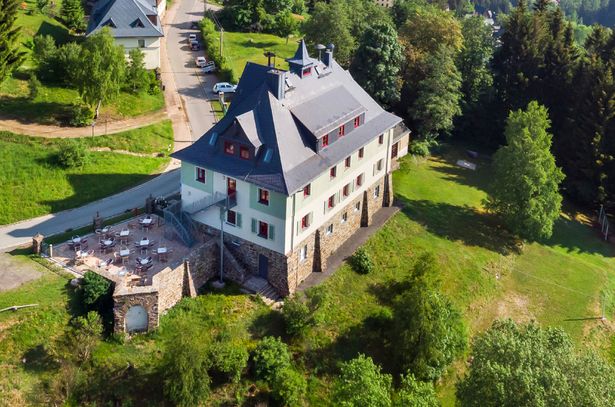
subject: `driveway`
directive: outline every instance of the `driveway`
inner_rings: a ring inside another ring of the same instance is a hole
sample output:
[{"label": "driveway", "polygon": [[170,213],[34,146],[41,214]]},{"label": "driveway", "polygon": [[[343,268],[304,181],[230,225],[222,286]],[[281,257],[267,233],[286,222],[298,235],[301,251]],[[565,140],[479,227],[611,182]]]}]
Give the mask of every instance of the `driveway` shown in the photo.
[{"label": "driveway", "polygon": [[191,22],[202,20],[204,11],[204,4],[202,0],[180,0],[177,5],[173,5],[169,12],[170,14],[165,27],[166,43],[166,50],[170,68],[173,74],[175,85],[188,118],[193,142],[199,138],[212,127],[216,120],[215,115],[208,100],[214,96],[211,90],[214,84],[218,81],[215,75],[204,75],[196,66],[194,62],[197,56],[203,56],[203,51],[191,51],[187,39],[190,33],[196,33],[200,41],[199,30],[191,29]]}]

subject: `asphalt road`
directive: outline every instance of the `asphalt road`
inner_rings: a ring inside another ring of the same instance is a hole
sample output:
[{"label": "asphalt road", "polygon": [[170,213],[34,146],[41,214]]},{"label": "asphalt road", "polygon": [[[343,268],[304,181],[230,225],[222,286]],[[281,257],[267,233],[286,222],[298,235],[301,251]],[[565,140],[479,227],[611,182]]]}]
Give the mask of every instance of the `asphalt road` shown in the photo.
[{"label": "asphalt road", "polygon": [[190,124],[193,142],[199,138],[215,124],[215,117],[210,104],[205,101],[213,96],[212,87],[218,81],[215,75],[201,73],[195,64],[196,57],[204,55],[203,51],[191,51],[187,40],[190,33],[195,33],[200,40],[199,30],[190,28],[193,21],[198,21],[203,18],[204,6],[203,0],[181,0],[173,20],[166,28],[167,53],[177,88],[182,100],[182,104],[187,114]]}]

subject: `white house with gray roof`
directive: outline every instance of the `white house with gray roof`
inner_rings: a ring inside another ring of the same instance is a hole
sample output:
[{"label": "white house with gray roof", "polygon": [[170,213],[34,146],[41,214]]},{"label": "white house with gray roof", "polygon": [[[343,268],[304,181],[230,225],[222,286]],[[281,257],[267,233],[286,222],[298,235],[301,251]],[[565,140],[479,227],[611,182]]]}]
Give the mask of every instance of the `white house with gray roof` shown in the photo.
[{"label": "white house with gray roof", "polygon": [[166,8],[166,0],[97,0],[91,14],[86,32],[86,36],[92,35],[105,27],[108,27],[117,44],[124,47],[126,58],[131,49],[140,48],[145,56],[145,65],[147,69],[160,68],[160,53],[161,39],[164,35],[161,21]]},{"label": "white house with gray roof", "polygon": [[249,272],[266,279],[282,295],[289,295],[311,272],[325,271],[329,256],[357,230],[370,224],[373,214],[380,208],[391,204],[393,197],[391,177],[397,158],[407,152],[409,132],[400,118],[382,109],[333,58],[333,45],[329,46],[321,60],[311,58],[302,40],[295,55],[288,59],[290,69],[286,71],[252,63],[246,65],[228,112],[218,123],[191,146],[173,154],[182,164],[181,198],[183,211],[207,233],[216,234],[223,227],[226,246]]}]

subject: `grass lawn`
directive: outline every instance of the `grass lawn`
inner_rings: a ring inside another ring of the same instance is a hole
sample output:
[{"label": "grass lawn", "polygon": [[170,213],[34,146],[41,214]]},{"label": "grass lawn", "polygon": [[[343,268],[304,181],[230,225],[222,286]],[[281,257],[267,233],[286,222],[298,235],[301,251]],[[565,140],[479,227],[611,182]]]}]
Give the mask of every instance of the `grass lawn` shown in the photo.
[{"label": "grass lawn", "polygon": [[[0,224],[5,224],[66,209],[77,207],[142,182],[161,169],[168,163],[168,157],[138,157],[112,152],[92,152],[88,163],[83,168],[65,169],[56,165],[54,159],[60,140],[23,136],[0,131],[0,159],[4,165],[4,170],[0,176],[0,205],[3,209],[0,213]],[[170,123],[166,122],[115,135],[85,140],[90,147],[107,147],[138,152],[151,152],[166,151],[168,144],[172,142],[172,133]],[[148,140],[152,143],[151,147],[144,145]]]},{"label": "grass lawn", "polygon": [[[582,217],[567,213],[557,222],[554,235],[549,241],[521,245],[498,226],[494,220],[482,210],[481,202],[485,196],[484,189],[490,175],[488,163],[480,161],[476,173],[452,165],[463,154],[453,147],[439,157],[418,163],[408,156],[394,176],[394,186],[397,197],[407,205],[365,244],[376,264],[376,272],[369,275],[358,275],[345,264],[323,284],[331,299],[324,313],[322,322],[302,339],[290,343],[299,367],[308,377],[308,405],[328,406],[332,384],[337,374],[338,363],[356,356],[359,352],[368,354],[385,367],[391,363],[390,356],[383,352],[383,340],[372,327],[374,317],[386,311],[387,299],[382,293],[389,282],[404,278],[418,254],[429,251],[437,255],[443,289],[462,311],[471,335],[484,330],[496,318],[510,317],[518,321],[535,319],[544,324],[560,326],[569,333],[580,348],[587,346],[598,349],[615,363],[612,316],[615,310],[613,295],[615,288],[615,249],[599,240],[593,230],[582,221]],[[230,288],[225,295],[208,294],[194,299],[185,299],[161,319],[161,328],[158,332],[138,337],[123,345],[111,341],[103,343],[96,351],[95,360],[123,367],[128,360],[150,380],[143,383],[137,381],[135,393],[141,395],[141,389],[158,389],[150,392],[143,390],[142,400],[159,401],[159,377],[152,373],[159,358],[160,342],[182,318],[206,331],[217,330],[224,320],[231,325],[234,338],[251,347],[255,340],[265,335],[281,335],[280,315]],[[20,366],[19,357],[37,344],[35,340],[21,340],[22,332],[31,329],[16,323],[0,336],[0,356],[23,384],[10,384],[19,395],[28,393],[29,386],[41,380],[40,373]],[[437,386],[443,405],[455,405],[454,385],[465,364],[460,360]],[[246,379],[236,386],[228,385],[214,388],[211,404],[233,403],[234,391],[244,392],[250,380]],[[69,304],[71,297],[58,282],[44,294],[48,302]],[[54,336],[60,327],[50,312],[47,335]],[[5,297],[29,291],[30,285],[0,294],[0,306]],[[596,320],[604,301],[609,321],[602,323]]]},{"label": "grass lawn", "polygon": [[292,57],[298,45],[294,39],[289,39],[288,44],[286,39],[271,34],[232,32],[224,32],[224,55],[231,60],[231,64],[235,78],[239,78],[247,61],[267,65],[267,58],[263,55],[265,51],[272,51],[277,55],[276,60],[276,67],[283,69],[288,69],[288,65],[284,58]]}]

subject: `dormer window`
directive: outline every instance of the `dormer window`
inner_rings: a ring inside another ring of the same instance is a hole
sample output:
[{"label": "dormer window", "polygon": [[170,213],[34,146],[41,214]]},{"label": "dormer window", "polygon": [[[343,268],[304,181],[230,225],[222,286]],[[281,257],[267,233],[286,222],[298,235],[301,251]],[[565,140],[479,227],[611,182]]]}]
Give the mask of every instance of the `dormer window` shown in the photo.
[{"label": "dormer window", "polygon": [[354,126],[355,128],[359,127],[361,123],[361,119],[360,116],[357,116],[354,120]]},{"label": "dormer window", "polygon": [[322,147],[325,147],[329,145],[329,139],[328,135],[324,135],[322,139]]},{"label": "dormer window", "polygon": [[235,146],[232,142],[226,141],[224,143],[224,150],[226,154],[230,155],[234,155],[235,153]]},{"label": "dormer window", "polygon": [[311,75],[312,71],[312,68],[310,67],[306,67],[308,68],[304,68],[302,72],[303,72],[303,76],[307,76]]},{"label": "dormer window", "polygon": [[248,148],[244,146],[241,146],[240,149],[240,158],[246,160],[250,159],[250,152]]},{"label": "dormer window", "polygon": [[269,206],[269,191],[264,189],[259,189],[259,203],[265,205]]},{"label": "dormer window", "polygon": [[345,134],[345,126],[343,125],[338,128],[338,137],[343,137]]}]

